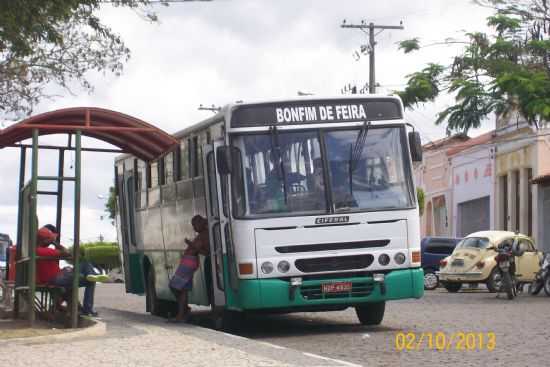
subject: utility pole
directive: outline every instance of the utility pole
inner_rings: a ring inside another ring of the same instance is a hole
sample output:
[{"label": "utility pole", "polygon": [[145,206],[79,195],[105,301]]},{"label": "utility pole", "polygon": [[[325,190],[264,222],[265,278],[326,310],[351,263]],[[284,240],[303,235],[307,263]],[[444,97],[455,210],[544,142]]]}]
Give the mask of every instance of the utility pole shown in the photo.
[{"label": "utility pole", "polygon": [[377,25],[371,22],[368,24],[364,21],[361,22],[361,24],[346,24],[346,20],[343,20],[341,27],[344,28],[355,28],[360,30],[366,33],[365,29],[368,29],[369,41],[368,49],[369,57],[369,93],[373,95],[376,91],[375,70],[375,44],[376,46],[374,29],[381,29],[381,31],[388,29],[396,29],[403,30],[404,28],[401,21],[399,26],[395,26]]}]

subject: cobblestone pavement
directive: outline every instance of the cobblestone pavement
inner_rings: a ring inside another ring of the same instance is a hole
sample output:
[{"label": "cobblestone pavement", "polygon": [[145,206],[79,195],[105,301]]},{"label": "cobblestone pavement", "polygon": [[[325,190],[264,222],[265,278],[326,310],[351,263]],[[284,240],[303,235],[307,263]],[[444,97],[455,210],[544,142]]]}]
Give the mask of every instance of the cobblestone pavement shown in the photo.
[{"label": "cobblestone pavement", "polygon": [[[364,365],[389,366],[417,366],[437,363],[456,366],[550,366],[548,343],[550,339],[550,298],[542,295],[534,297],[523,293],[512,302],[483,290],[461,292],[454,294],[439,289],[425,294],[423,299],[387,302],[386,313],[382,326],[366,327],[359,325],[353,310],[327,313],[308,313],[273,316],[251,317],[239,334],[247,337],[351,362]],[[434,338],[438,331],[446,336],[445,350],[452,335],[460,332],[486,335],[492,331],[497,339],[494,351],[479,350],[468,351],[466,344],[461,345],[467,350],[456,350],[460,347],[457,335],[448,350],[437,351],[434,339],[430,350],[427,339],[429,334]],[[396,350],[396,335],[401,332],[413,332],[417,338],[411,346],[414,350],[400,352]],[[426,334],[423,341],[419,344],[422,333]]]},{"label": "cobblestone pavement", "polygon": [[[513,301],[509,301],[502,296],[498,298],[485,290],[468,290],[453,294],[441,289],[426,292],[422,299],[387,302],[385,318],[381,326],[367,327],[359,325],[353,308],[339,312],[303,313],[280,315],[249,315],[243,326],[234,333],[252,339],[360,365],[387,366],[417,366],[436,362],[460,366],[550,366],[548,355],[548,341],[550,337],[550,297],[522,294]],[[417,347],[422,334],[435,336],[438,332],[444,333],[448,343],[452,335],[460,332],[486,335],[492,331],[497,339],[494,351],[486,351],[487,345],[468,352],[466,344],[462,345],[465,350],[457,350],[458,346],[456,339],[448,350],[437,351],[434,339],[430,348],[426,339]],[[110,288],[108,293],[101,293],[99,303],[123,310],[144,313],[143,297],[129,296],[115,296],[116,288]],[[399,332],[413,332],[417,336],[414,350],[397,352],[395,342]],[[197,311],[196,323],[207,326],[205,312]],[[279,352],[274,355],[288,354]]]}]

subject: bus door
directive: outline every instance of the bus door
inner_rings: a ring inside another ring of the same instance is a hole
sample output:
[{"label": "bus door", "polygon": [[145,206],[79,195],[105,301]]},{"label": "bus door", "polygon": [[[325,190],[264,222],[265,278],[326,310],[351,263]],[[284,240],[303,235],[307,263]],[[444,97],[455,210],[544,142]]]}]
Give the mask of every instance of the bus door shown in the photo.
[{"label": "bus door", "polygon": [[129,195],[132,189],[128,187],[128,182],[133,180],[127,180],[124,164],[121,168],[122,172],[121,174],[118,168],[116,177],[119,201],[120,225],[120,238],[122,254],[123,266],[126,292],[132,292],[133,288],[131,279],[129,259],[130,245],[130,221],[128,208],[129,206]]},{"label": "bus door", "polygon": [[223,266],[223,257],[227,252],[224,233],[224,228],[228,225],[227,212],[227,202],[224,206],[222,194],[221,179],[216,168],[216,159],[215,154],[217,147],[223,145],[223,141],[216,141],[211,144],[203,146],[203,161],[205,169],[204,181],[205,187],[210,244],[211,271],[212,289],[212,308],[225,306],[226,301],[225,296],[225,287]]}]

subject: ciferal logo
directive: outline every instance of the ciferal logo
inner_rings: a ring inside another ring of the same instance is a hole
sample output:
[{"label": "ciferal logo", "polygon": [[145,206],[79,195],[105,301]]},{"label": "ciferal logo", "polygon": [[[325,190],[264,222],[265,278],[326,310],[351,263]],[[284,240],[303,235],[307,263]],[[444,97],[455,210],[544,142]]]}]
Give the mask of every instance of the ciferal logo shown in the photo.
[{"label": "ciferal logo", "polygon": [[315,219],[315,224],[328,224],[345,223],[349,222],[349,216],[337,216],[333,217],[319,217]]}]

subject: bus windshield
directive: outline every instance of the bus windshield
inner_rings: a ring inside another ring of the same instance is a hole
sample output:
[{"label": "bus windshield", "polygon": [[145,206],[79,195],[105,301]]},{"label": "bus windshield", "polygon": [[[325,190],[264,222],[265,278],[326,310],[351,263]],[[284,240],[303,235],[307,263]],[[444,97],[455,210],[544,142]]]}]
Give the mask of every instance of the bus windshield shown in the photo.
[{"label": "bus windshield", "polygon": [[[411,184],[406,173],[402,134],[403,129],[399,127],[370,127],[365,126],[361,128],[324,130],[322,136],[319,130],[254,133],[240,135],[233,138],[233,144],[240,150],[242,160],[239,165],[242,175],[233,175],[234,201],[235,215],[239,217],[263,215],[271,216],[327,213],[331,204],[334,212],[363,211],[407,208],[412,206]],[[326,149],[320,149],[324,143]]]},{"label": "bus windshield", "polygon": [[401,129],[395,128],[371,128],[365,127],[360,129],[329,131],[325,135],[332,199],[335,211],[391,209],[411,207],[411,192],[405,172],[403,144],[401,137]]},{"label": "bus windshield", "polygon": [[240,215],[247,214],[255,215],[262,214],[287,213],[326,212],[325,186],[323,182],[324,175],[322,165],[318,132],[314,131],[307,132],[291,132],[250,134],[237,137],[235,141],[236,146],[241,149],[245,189],[238,196],[246,195],[246,200],[235,200],[242,203],[237,210]]}]

